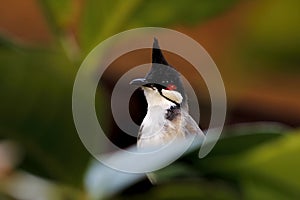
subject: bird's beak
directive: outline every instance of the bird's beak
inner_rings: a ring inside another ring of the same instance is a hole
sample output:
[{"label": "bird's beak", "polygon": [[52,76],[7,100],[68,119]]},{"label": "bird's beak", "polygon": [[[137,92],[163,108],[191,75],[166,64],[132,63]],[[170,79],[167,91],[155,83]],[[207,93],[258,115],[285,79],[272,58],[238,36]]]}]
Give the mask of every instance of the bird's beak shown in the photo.
[{"label": "bird's beak", "polygon": [[145,78],[140,78],[132,80],[129,84],[133,85],[142,86],[146,84],[147,84],[147,82]]}]

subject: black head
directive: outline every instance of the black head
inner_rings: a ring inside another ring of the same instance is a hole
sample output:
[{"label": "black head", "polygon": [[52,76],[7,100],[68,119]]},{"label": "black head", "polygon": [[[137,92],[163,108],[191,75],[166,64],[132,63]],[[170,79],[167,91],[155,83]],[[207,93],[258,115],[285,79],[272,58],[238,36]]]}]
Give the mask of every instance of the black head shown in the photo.
[{"label": "black head", "polygon": [[154,38],[154,40],[152,52],[152,67],[151,69],[144,78],[135,79],[130,82],[130,84],[149,87],[155,87],[159,90],[165,89],[170,90],[175,90],[181,93],[183,100],[182,102],[185,102],[186,100],[185,94],[182,82],[181,81],[180,75],[172,66],[168,64],[161,51],[156,38]]}]

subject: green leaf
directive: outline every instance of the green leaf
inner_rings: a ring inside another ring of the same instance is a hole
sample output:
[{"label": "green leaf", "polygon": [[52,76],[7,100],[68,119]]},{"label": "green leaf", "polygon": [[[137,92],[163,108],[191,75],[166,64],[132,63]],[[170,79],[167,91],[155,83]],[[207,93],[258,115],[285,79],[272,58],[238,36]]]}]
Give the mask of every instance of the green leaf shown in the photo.
[{"label": "green leaf", "polygon": [[[245,177],[243,173],[252,177],[254,173],[250,174],[247,166],[242,163],[247,163],[244,159],[249,153],[264,146],[276,141],[281,138],[287,137],[281,133],[288,131],[288,127],[279,124],[271,123],[252,123],[233,126],[226,129],[225,133],[227,136],[219,140],[214,150],[205,159],[198,159],[198,148],[184,156],[174,163],[162,169],[150,174],[151,178],[157,182],[158,187],[150,190],[143,198],[176,199],[181,199],[185,197],[196,198],[225,199],[239,199],[239,195],[244,191],[243,195],[247,196],[246,190],[241,190],[240,186],[244,186],[248,180],[252,180]],[[111,195],[123,188],[128,186],[128,182],[133,183],[137,181],[141,176],[130,174],[126,174],[110,169],[104,169],[100,166],[90,171],[87,181],[89,189],[93,189],[91,193],[100,196],[94,193],[100,192],[102,196],[106,190]],[[107,174],[114,174],[115,179],[125,182],[122,184],[118,181],[117,187],[113,188],[114,181],[107,178]],[[117,162],[126,162],[127,158],[121,155],[112,154],[111,159],[118,159]],[[92,185],[102,185],[105,181],[106,189],[95,189]],[[168,156],[173,156],[167,153],[164,158],[169,160]],[[138,195],[131,198],[139,198],[142,197]],[[250,185],[245,188],[250,190]],[[258,179],[252,179],[255,181]]]},{"label": "green leaf", "polygon": [[69,26],[71,25],[69,24],[73,21],[74,13],[74,1],[70,0],[62,0],[58,1],[48,0],[39,0],[39,2],[44,12],[44,14],[49,24],[55,33],[57,31],[62,31]]},{"label": "green leaf", "polygon": [[119,32],[127,27],[128,20],[131,18],[134,11],[141,2],[141,0],[133,0],[123,1],[119,0],[115,1],[93,0],[88,0],[85,5],[85,9],[83,11],[83,15],[80,28],[81,32],[80,33],[81,45],[87,52],[90,50],[100,42],[106,38],[111,36]]},{"label": "green leaf", "polygon": [[237,191],[232,190],[232,188],[227,186],[224,182],[215,182],[207,183],[203,181],[197,181],[190,179],[192,180],[176,181],[170,183],[164,184],[150,190],[149,194],[144,195],[143,199],[200,199],[224,200],[237,199],[238,195]]},{"label": "green leaf", "polygon": [[25,159],[21,167],[37,175],[63,182],[78,185],[82,185],[82,177],[88,161],[89,155],[83,146],[78,136],[73,123],[71,101],[72,103],[72,89],[77,67],[73,66],[67,58],[61,52],[56,50],[34,49],[12,49],[2,48],[0,51],[0,89],[6,95],[2,95],[0,107],[1,113],[0,122],[1,120],[0,135],[1,138],[8,138],[18,142],[24,150]]},{"label": "green leaf", "polygon": [[170,0],[162,1],[155,0],[151,1],[132,0],[126,1],[113,1],[109,2],[101,0],[88,0],[86,3],[81,24],[81,31],[80,35],[81,39],[81,45],[85,48],[86,52],[103,40],[119,32],[132,28],[150,26],[168,26],[176,24],[193,24],[201,22],[224,11],[229,8],[237,2],[237,0],[221,1],[222,0],[214,1],[204,0],[198,1],[194,0],[180,1],[175,2]]},{"label": "green leaf", "polygon": [[237,125],[231,127],[227,127],[223,133],[224,137],[219,140],[211,152],[203,159],[198,159],[198,154],[199,148],[196,148],[195,151],[189,153],[171,165],[161,170],[157,171],[153,173],[153,178],[159,183],[169,181],[173,179],[178,177],[182,178],[193,177],[197,176],[200,177],[216,172],[216,176],[217,174],[222,172],[219,167],[223,168],[223,166],[219,165],[218,162],[225,162],[229,159],[233,158],[255,148],[260,145],[267,143],[282,136],[282,133],[288,129],[288,128],[282,125],[274,123],[251,123],[247,124],[243,124]]},{"label": "green leaf", "polygon": [[243,35],[240,42],[242,51],[245,58],[245,65],[241,64],[251,69],[259,69],[274,70],[274,68],[282,72],[295,71],[299,71],[299,66],[300,58],[299,60],[300,46],[300,27],[298,26],[300,18],[299,9],[300,3],[296,0],[288,0],[283,2],[279,0],[276,0],[271,3],[267,1],[262,2],[261,6],[254,9],[252,13],[245,22],[244,26],[246,30]]},{"label": "green leaf", "polygon": [[227,181],[232,182],[238,185],[243,195],[246,199],[275,199],[271,197],[276,196],[276,199],[280,199],[284,197],[288,199],[299,199],[300,195],[299,189],[300,185],[299,181],[300,177],[298,172],[300,165],[300,163],[297,158],[300,152],[300,137],[299,133],[288,133],[269,141],[253,147],[242,153],[224,156],[218,156],[205,159],[198,163],[198,170],[203,170],[205,174],[209,174]]},{"label": "green leaf", "polygon": [[63,50],[63,52],[69,59],[75,63],[80,61],[81,54],[81,50],[78,44],[77,45],[77,40],[75,36],[75,30],[80,10],[80,4],[78,1],[64,0],[59,1],[47,0],[39,0],[44,16],[46,19],[54,40],[52,45]]},{"label": "green leaf", "polygon": [[131,18],[130,24],[134,26],[144,26],[142,25],[151,26],[164,26],[178,24],[193,24],[201,22],[211,17],[221,13],[225,10],[232,6],[238,0],[220,1],[222,0],[214,1],[204,0],[196,1],[198,0],[177,1],[175,4],[174,1],[169,0],[163,1],[154,0],[145,2],[141,5],[139,7],[135,12],[132,19]]},{"label": "green leaf", "polygon": [[261,122],[257,122],[255,123],[248,123],[238,124],[230,126],[224,128],[223,136],[221,140],[219,140],[217,144],[212,151],[208,157],[218,156],[237,155],[256,147],[266,142],[270,142],[272,140],[282,136],[286,132],[291,128],[279,123]]},{"label": "green leaf", "polygon": [[[298,172],[300,167],[300,163],[299,159],[297,159],[300,153],[300,136],[298,132],[287,135],[279,139],[256,148],[249,152],[243,155],[239,160],[237,165],[240,169],[240,175],[245,178],[243,180],[248,180],[248,184],[252,180],[258,183],[262,183],[266,186],[262,188],[258,186],[252,186],[252,192],[248,195],[255,195],[260,192],[269,193],[270,196],[273,193],[280,193],[280,196],[285,196],[290,198],[288,199],[298,199],[300,196],[300,190],[299,192],[300,184],[300,175]],[[247,189],[247,185],[245,185],[245,190]]]}]

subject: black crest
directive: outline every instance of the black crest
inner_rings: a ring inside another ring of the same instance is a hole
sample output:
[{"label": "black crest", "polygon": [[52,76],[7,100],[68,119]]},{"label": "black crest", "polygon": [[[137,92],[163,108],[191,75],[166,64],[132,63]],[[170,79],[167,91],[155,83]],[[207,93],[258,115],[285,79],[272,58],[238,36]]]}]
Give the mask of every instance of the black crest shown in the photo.
[{"label": "black crest", "polygon": [[170,65],[168,63],[163,55],[158,43],[158,41],[155,37],[154,40],[152,52],[152,67],[150,71],[148,73],[145,78],[148,83],[158,84],[166,88],[173,84],[176,89],[174,89],[181,93],[184,99],[185,99],[185,95],[183,85],[181,81],[181,78],[179,73]]},{"label": "black crest", "polygon": [[184,90],[180,75],[171,65],[169,65],[164,56],[159,46],[158,41],[155,37],[154,39],[152,51],[152,65],[151,69],[144,78],[132,80],[131,84],[142,85],[149,85],[147,84],[155,85],[158,87],[166,89],[176,90],[176,91],[180,92],[183,98],[184,103],[186,99]]}]

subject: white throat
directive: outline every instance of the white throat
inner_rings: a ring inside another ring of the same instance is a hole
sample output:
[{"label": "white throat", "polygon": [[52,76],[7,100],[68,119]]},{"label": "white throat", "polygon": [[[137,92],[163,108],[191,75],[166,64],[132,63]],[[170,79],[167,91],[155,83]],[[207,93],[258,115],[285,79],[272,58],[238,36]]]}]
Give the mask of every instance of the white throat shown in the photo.
[{"label": "white throat", "polygon": [[155,106],[156,108],[156,106],[160,107],[165,110],[170,108],[171,106],[175,106],[176,104],[168,100],[162,96],[160,94],[156,88],[152,89],[153,88],[143,87],[145,97],[146,97],[147,102],[148,106],[148,110]]},{"label": "white throat", "polygon": [[164,91],[162,91],[163,95],[172,100],[172,101],[170,101],[162,96],[160,94],[156,88],[153,89],[148,87],[143,87],[144,92],[148,105],[147,113],[142,123],[142,127],[143,127],[141,134],[142,139],[143,138],[154,137],[158,137],[159,138],[166,123],[168,123],[167,119],[165,117],[167,110],[176,105],[173,101],[175,101],[177,103],[181,103],[182,99],[180,93],[176,91],[172,91],[172,94]]}]

